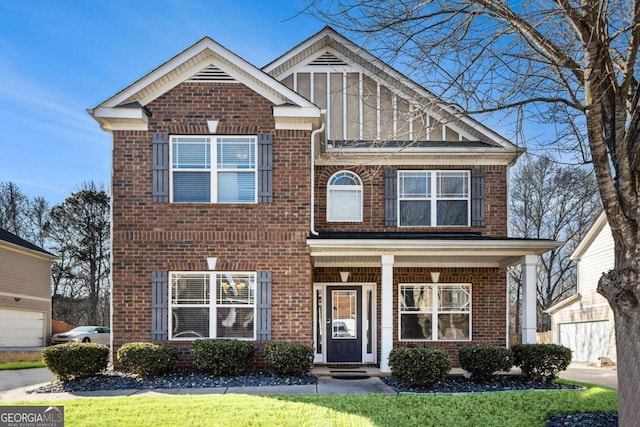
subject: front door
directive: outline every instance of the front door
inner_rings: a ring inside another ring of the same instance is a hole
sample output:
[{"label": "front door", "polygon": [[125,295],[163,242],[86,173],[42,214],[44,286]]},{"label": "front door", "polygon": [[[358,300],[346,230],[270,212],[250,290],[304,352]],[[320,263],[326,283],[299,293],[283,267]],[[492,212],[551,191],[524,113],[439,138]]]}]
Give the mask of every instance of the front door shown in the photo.
[{"label": "front door", "polygon": [[362,286],[336,287],[328,286],[326,290],[327,308],[326,312],[327,362],[362,362],[362,354],[363,344],[361,315],[362,311]]}]

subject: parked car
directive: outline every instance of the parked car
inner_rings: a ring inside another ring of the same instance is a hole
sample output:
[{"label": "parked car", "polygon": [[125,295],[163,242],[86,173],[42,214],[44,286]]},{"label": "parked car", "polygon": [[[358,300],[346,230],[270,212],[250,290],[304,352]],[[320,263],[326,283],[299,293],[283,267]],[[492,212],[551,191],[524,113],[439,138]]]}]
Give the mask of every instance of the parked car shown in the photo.
[{"label": "parked car", "polygon": [[90,342],[108,345],[110,344],[111,333],[109,328],[100,326],[80,326],[69,331],[52,335],[52,344],[74,343],[90,343]]}]

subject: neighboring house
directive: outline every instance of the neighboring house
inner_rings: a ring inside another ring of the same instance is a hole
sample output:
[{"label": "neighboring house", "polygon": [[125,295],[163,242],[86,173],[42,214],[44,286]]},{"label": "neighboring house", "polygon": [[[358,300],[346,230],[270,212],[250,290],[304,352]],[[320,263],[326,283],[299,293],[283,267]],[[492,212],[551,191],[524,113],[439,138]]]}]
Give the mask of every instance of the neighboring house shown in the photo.
[{"label": "neighboring house", "polygon": [[317,364],[348,363],[377,365],[386,373],[392,347],[431,343],[447,350],[457,365],[458,348],[474,343],[508,345],[506,267],[522,263],[527,285],[524,342],[535,342],[535,280],[538,255],[558,245],[555,241],[507,238],[508,171],[523,151],[420,86],[327,27],[260,70],[207,37],[203,39],[89,111],[113,139],[113,291],[113,351],[128,341],[164,341],[186,348],[199,337],[252,340],[259,349],[272,342],[298,342],[312,346]]},{"label": "neighboring house", "polygon": [[51,262],[55,256],[39,247],[5,230],[0,227],[0,350],[10,347],[42,347],[47,345],[51,334]]},{"label": "neighboring house", "polygon": [[614,243],[610,228],[604,212],[597,219],[570,258],[577,262],[577,293],[551,307],[546,311],[552,315],[552,329],[554,342],[569,347],[573,352],[573,361],[597,363],[599,358],[604,356],[616,362],[616,348],[613,312],[605,298],[597,292],[598,281],[603,274],[614,268]]}]

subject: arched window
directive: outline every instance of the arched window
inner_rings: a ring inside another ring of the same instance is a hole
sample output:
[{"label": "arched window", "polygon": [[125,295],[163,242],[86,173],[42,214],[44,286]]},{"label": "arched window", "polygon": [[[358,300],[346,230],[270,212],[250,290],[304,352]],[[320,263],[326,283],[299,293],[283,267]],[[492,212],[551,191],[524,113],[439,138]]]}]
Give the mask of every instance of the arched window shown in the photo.
[{"label": "arched window", "polygon": [[361,222],[363,214],[363,185],[359,176],[353,172],[347,171],[340,171],[335,174],[329,179],[327,193],[327,222]]}]

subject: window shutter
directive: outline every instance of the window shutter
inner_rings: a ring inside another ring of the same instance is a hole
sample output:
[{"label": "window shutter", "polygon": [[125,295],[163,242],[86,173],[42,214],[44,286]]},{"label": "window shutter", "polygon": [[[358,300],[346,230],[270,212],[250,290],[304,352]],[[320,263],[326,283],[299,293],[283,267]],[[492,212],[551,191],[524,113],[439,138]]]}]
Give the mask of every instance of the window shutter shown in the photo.
[{"label": "window shutter", "polygon": [[397,226],[397,169],[385,169],[385,202],[384,206],[385,210],[385,226]]},{"label": "window shutter", "polygon": [[257,318],[256,332],[258,341],[271,341],[271,306],[272,272],[260,271],[257,274],[256,300]]},{"label": "window shutter", "polygon": [[152,162],[152,177],[153,181],[152,186],[152,196],[153,202],[169,202],[169,150],[168,133],[153,133],[152,138],[153,157]]},{"label": "window shutter", "polygon": [[168,340],[168,306],[167,302],[168,296],[168,276],[166,271],[152,271],[151,294],[151,340]]},{"label": "window shutter", "polygon": [[479,168],[471,170],[471,225],[477,227],[482,227],[486,226],[485,213],[485,170]]},{"label": "window shutter", "polygon": [[273,134],[258,134],[258,203],[273,203]]}]

